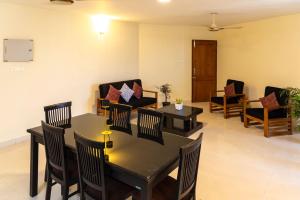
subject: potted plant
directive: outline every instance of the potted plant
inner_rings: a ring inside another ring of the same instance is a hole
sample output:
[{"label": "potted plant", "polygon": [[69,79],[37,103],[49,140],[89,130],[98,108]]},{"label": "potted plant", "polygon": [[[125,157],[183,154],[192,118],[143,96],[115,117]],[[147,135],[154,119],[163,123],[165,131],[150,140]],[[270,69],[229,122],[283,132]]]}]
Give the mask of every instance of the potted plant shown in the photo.
[{"label": "potted plant", "polygon": [[176,110],[182,110],[183,108],[183,100],[179,98],[180,99],[176,99],[175,106]]},{"label": "potted plant", "polygon": [[289,87],[287,88],[286,88],[288,92],[289,96],[289,102],[291,106],[291,109],[292,117],[295,118],[296,122],[296,130],[299,131],[300,131],[300,89],[298,88]]},{"label": "potted plant", "polygon": [[167,83],[162,85],[158,87],[157,87],[164,96],[165,97],[165,101],[161,103],[163,104],[163,106],[171,105],[170,104],[170,102],[168,102],[168,99],[170,99],[171,87],[171,85]]}]

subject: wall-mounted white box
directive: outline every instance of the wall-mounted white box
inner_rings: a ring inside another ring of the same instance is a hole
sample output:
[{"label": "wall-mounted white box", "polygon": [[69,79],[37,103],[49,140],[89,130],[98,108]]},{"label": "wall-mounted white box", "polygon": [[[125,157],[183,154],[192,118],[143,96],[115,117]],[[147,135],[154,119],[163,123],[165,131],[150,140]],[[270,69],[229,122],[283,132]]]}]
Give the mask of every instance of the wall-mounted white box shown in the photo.
[{"label": "wall-mounted white box", "polygon": [[15,39],[4,39],[3,46],[3,61],[6,62],[26,62],[33,61],[33,40]]}]

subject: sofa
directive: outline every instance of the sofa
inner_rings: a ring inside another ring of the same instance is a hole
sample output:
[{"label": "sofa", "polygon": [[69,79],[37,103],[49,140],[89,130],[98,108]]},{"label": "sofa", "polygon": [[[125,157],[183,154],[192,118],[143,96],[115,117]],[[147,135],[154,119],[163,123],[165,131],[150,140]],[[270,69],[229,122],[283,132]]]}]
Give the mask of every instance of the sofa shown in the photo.
[{"label": "sofa", "polygon": [[[133,110],[138,108],[141,107],[148,107],[157,108],[158,104],[157,105],[158,93],[159,92],[147,90],[142,90],[141,98],[139,99],[137,98],[133,95],[129,101],[130,102],[126,102],[121,96],[118,101],[119,102],[109,102],[109,101],[105,99],[109,91],[110,85],[119,90],[121,89],[124,83],[125,83],[132,89],[135,82],[142,87],[142,81],[139,79],[132,79],[134,80],[129,80],[116,82],[112,82],[100,84],[99,87],[100,98],[97,99],[97,114],[103,114],[105,109],[109,109],[105,106],[107,103],[116,103],[123,104],[131,106]],[[145,96],[146,93],[153,95],[153,97]]]}]

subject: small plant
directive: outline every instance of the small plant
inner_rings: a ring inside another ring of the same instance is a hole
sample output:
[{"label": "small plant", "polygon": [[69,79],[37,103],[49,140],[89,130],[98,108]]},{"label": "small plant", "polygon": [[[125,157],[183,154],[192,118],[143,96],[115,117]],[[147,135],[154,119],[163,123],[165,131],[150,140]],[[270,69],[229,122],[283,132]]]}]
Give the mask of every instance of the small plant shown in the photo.
[{"label": "small plant", "polygon": [[182,104],[183,103],[183,99],[179,98],[177,99],[176,100],[176,104]]},{"label": "small plant", "polygon": [[168,102],[168,99],[170,99],[171,87],[171,85],[167,83],[162,85],[158,87],[157,87],[160,91],[160,92],[164,94],[165,98],[165,102]]},{"label": "small plant", "polygon": [[289,87],[285,89],[288,91],[281,94],[282,95],[288,95],[289,97],[288,103],[291,105],[292,111],[292,115],[297,121],[297,130],[300,130],[300,121],[299,123],[300,115],[300,89],[298,88]]}]

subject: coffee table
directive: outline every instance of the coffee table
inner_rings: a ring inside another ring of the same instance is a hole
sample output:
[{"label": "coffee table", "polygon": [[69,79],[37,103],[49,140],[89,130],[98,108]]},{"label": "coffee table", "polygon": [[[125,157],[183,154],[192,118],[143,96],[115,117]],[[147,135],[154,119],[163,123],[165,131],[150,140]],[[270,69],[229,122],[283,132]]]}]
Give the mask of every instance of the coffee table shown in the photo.
[{"label": "coffee table", "polygon": [[164,124],[163,131],[164,131],[168,132],[187,137],[203,127],[203,123],[197,121],[197,115],[202,114],[203,110],[204,109],[195,107],[187,106],[183,106],[183,110],[176,110],[174,104],[172,104],[158,109],[158,111],[163,112],[164,114]]}]

